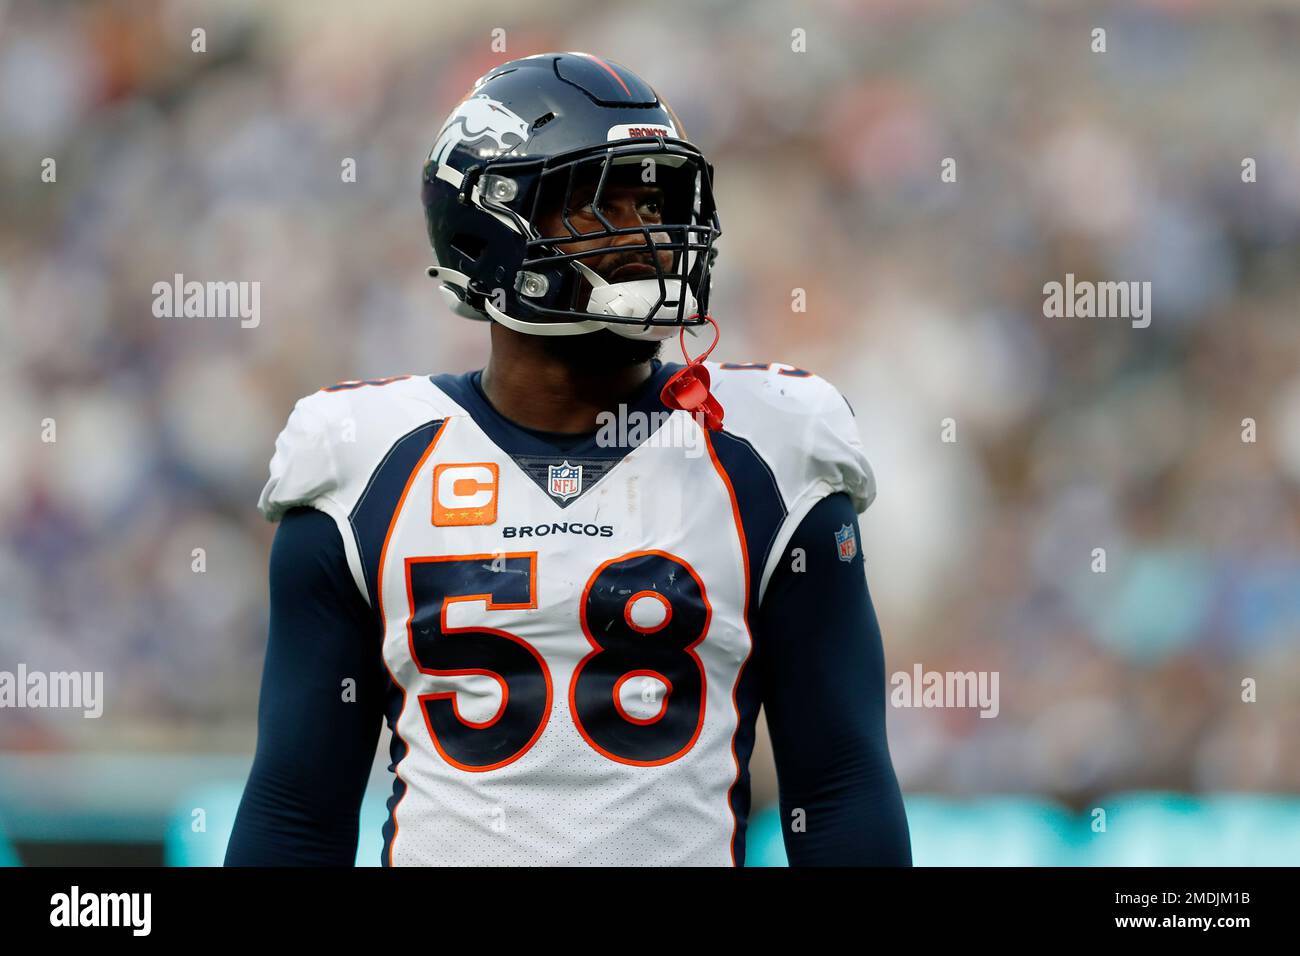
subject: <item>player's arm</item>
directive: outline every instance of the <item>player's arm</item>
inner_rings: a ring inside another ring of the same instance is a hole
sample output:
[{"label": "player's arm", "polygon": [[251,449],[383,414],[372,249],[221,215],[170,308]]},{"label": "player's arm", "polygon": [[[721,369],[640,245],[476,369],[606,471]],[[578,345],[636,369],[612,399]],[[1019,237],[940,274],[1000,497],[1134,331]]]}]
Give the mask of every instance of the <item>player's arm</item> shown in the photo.
[{"label": "player's arm", "polygon": [[[888,750],[885,724],[886,682],[881,634],[868,590],[860,552],[850,562],[841,561],[834,533],[847,524],[859,541],[857,516],[849,496],[838,492],[819,501],[799,525],[769,583],[758,617],[756,636],[762,695],[777,766],[784,840],[790,865],[911,865],[910,839],[902,798]],[[792,832],[793,812],[803,810],[804,832]],[[798,571],[793,549],[801,549],[807,565]]]},{"label": "player's arm", "polygon": [[[353,865],[356,854],[359,812],[380,733],[387,676],[382,664],[377,626],[349,571],[339,530],[331,517],[310,508],[295,508],[284,514],[276,533],[270,558],[270,622],[258,717],[258,741],[252,770],[241,801],[224,863],[228,866],[275,865]],[[345,695],[344,680],[355,680],[355,694]]]}]

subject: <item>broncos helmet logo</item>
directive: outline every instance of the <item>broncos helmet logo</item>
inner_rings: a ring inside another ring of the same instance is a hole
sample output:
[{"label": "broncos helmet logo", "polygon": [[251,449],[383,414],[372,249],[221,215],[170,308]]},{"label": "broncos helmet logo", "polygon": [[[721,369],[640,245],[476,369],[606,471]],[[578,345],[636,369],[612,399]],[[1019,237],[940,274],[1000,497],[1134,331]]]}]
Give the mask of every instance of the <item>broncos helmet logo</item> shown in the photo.
[{"label": "broncos helmet logo", "polygon": [[[442,129],[430,154],[430,159],[441,164],[455,147],[462,142],[471,145],[489,138],[494,141],[499,151],[504,152],[527,141],[528,137],[528,123],[503,105],[486,94],[478,94],[463,101],[453,112]],[[507,136],[517,138],[518,142],[507,145]]]}]

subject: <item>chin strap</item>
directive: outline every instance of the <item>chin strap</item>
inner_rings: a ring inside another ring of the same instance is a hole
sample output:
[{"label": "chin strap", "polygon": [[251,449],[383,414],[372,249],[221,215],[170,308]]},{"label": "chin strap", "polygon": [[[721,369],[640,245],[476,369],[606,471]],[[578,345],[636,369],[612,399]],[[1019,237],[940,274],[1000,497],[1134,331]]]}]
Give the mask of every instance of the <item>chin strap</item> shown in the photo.
[{"label": "chin strap", "polygon": [[513,330],[527,334],[545,336],[564,336],[589,333],[605,327],[604,323],[597,320],[582,320],[571,322],[531,322],[515,319],[496,308],[490,299],[484,299],[484,306],[489,316],[501,324]]},{"label": "chin strap", "polygon": [[[467,304],[453,289],[467,290],[470,279],[463,273],[436,265],[428,267],[426,271],[429,276],[441,282],[440,291],[451,310],[457,314],[472,318],[490,318],[511,329],[526,334],[548,336],[566,336],[594,332],[603,328],[629,339],[656,340],[669,338],[679,325],[639,325],[605,322],[599,318],[600,314],[624,318],[639,318],[648,316],[658,297],[659,285],[658,280],[635,280],[612,284],[581,263],[573,262],[574,266],[587,278],[592,287],[588,309],[593,318],[565,322],[553,321],[540,322],[517,319],[498,309],[490,298],[483,298],[483,314]],[[695,301],[688,287],[685,291],[687,311],[694,310]],[[673,279],[668,284],[677,283],[680,289],[681,280]]]},{"label": "chin strap", "polygon": [[[683,325],[679,339],[686,367],[673,375],[665,384],[661,391],[660,398],[664,405],[673,409],[685,410],[710,430],[716,431],[722,428],[724,408],[710,392],[710,374],[703,362],[720,340],[720,330],[716,321],[708,314],[703,318],[712,325],[714,332],[714,342],[693,360],[686,351],[685,338],[687,327]],[[697,313],[689,318],[697,318]]]},{"label": "chin strap", "polygon": [[434,264],[425,270],[430,277],[443,283],[440,288],[448,305],[456,314],[475,319],[490,318],[513,330],[527,334],[553,336],[580,334],[595,331],[605,326],[599,320],[581,320],[573,322],[542,323],[521,321],[510,316],[496,308],[491,299],[484,298],[484,313],[480,313],[457,295],[453,288],[468,289],[470,279],[465,274]]}]

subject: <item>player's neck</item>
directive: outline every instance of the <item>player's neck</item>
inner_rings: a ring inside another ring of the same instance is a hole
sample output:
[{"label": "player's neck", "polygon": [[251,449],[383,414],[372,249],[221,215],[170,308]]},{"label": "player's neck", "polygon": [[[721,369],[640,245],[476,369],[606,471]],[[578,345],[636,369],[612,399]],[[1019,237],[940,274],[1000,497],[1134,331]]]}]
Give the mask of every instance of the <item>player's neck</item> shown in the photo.
[{"label": "player's neck", "polygon": [[580,433],[596,430],[598,413],[615,410],[619,403],[627,401],[652,374],[651,360],[607,368],[580,367],[548,352],[538,338],[494,326],[491,355],[482,375],[481,386],[492,406],[502,415],[519,425],[538,430],[563,433]]}]

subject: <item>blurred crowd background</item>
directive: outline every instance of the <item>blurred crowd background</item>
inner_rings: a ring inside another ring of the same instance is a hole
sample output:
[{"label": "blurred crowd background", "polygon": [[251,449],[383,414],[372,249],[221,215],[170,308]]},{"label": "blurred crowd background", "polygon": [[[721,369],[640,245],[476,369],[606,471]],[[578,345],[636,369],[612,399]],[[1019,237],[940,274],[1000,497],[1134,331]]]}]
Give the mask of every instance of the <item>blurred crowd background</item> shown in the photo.
[{"label": "blurred crowd background", "polygon": [[[171,754],[248,764],[265,637],[268,526],[254,508],[276,435],[297,398],[335,380],[482,367],[487,327],[449,314],[422,270],[431,261],[418,196],[419,167],[444,116],[477,76],[501,61],[550,49],[587,50],[624,64],[654,83],[714,164],[723,231],[712,306],[724,332],[714,359],[789,362],[825,375],[851,400],[880,488],[863,524],[865,558],[890,670],[999,671],[1000,716],[988,721],[973,710],[889,710],[890,746],[904,790],[959,798],[1011,792],[1046,798],[1079,813],[1115,791],[1300,793],[1300,135],[1300,8],[1286,3],[1129,2],[657,2],[104,2],[0,2],[0,670],[103,670],[108,703],[97,721],[59,710],[0,711],[0,754],[28,769],[47,756],[136,777],[130,759]],[[151,287],[173,277],[261,282],[262,322],[154,318]],[[1043,317],[1043,283],[1075,278],[1152,283],[1153,323]],[[76,806],[86,772],[49,775],[36,803]],[[774,799],[770,758],[761,746],[754,767],[758,802]],[[1258,702],[1242,703],[1243,679],[1258,681]],[[807,53],[791,52],[793,29],[806,30]],[[193,548],[206,549],[206,573],[191,571]],[[792,289],[806,290],[807,312],[791,311]],[[57,161],[57,182],[41,182],[44,158]],[[190,51],[194,28],[206,30],[206,53]],[[1094,27],[1106,28],[1106,53],[1092,52]],[[57,421],[57,442],[40,441],[45,418]],[[356,160],[356,183],[341,182],[343,159]],[[946,157],[956,159],[956,183],[939,178]],[[1258,181],[1242,182],[1244,159],[1254,159]]]}]

